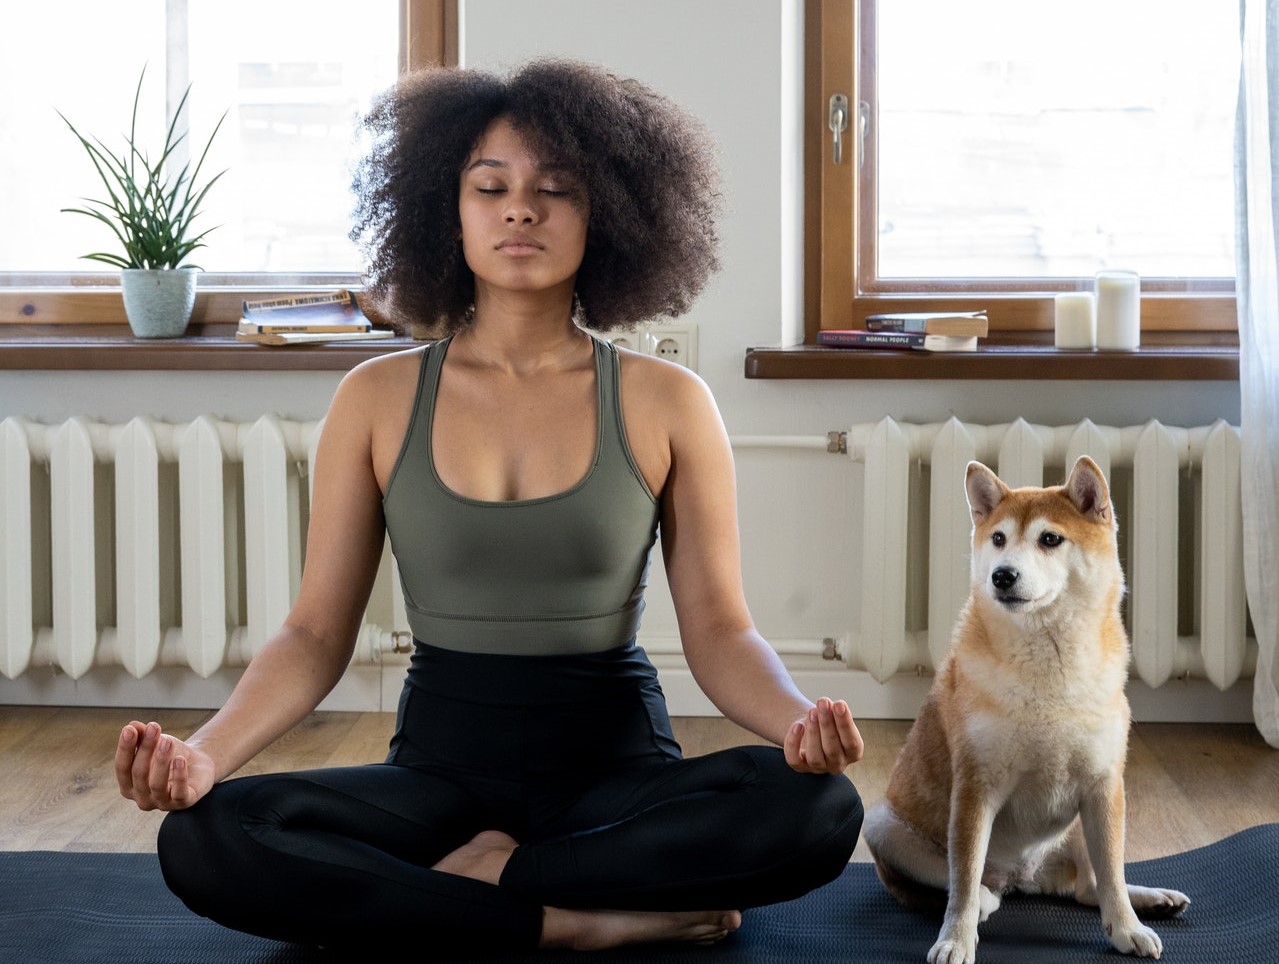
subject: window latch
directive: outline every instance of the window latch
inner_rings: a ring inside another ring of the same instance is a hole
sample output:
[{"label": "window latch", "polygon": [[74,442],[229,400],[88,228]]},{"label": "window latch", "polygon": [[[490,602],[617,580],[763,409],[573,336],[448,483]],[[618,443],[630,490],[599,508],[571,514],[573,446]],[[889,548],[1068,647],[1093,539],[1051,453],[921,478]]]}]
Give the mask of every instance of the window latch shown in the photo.
[{"label": "window latch", "polygon": [[865,144],[870,125],[870,105],[865,101],[859,101],[859,158],[858,163],[860,167],[864,166],[864,160],[866,153]]},{"label": "window latch", "polygon": [[842,94],[834,94],[829,98],[828,107],[828,126],[832,133],[833,161],[836,165],[842,163],[842,136],[848,125],[848,114],[849,102],[847,96]]}]

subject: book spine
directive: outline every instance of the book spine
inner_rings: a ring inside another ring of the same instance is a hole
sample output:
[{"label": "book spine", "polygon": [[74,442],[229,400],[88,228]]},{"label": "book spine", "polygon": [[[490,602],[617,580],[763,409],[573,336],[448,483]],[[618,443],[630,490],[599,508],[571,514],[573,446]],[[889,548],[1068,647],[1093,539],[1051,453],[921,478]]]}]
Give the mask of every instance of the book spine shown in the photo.
[{"label": "book spine", "polygon": [[286,322],[269,323],[241,322],[238,330],[246,333],[257,334],[290,333],[340,333],[368,331],[371,327],[370,323],[353,322],[349,323],[317,324],[290,324]]},{"label": "book spine", "polygon": [[819,344],[849,347],[882,348],[911,348],[922,347],[925,342],[925,335],[905,332],[884,331],[824,330],[818,332],[817,339]]},{"label": "book spine", "polygon": [[915,320],[909,320],[901,317],[885,316],[880,317],[868,316],[865,322],[866,328],[872,331],[891,332],[924,333],[927,329],[926,324]]},{"label": "book spine", "polygon": [[351,292],[345,289],[313,295],[302,295],[263,300],[243,300],[242,305],[242,313],[265,312],[314,305],[333,305],[354,306],[356,302]]}]

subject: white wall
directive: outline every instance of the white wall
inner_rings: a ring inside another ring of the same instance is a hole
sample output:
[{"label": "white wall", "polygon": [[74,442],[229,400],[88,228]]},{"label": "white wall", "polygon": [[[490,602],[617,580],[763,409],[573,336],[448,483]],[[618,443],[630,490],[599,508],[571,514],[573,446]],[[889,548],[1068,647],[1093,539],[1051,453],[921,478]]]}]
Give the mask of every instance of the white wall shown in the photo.
[{"label": "white wall", "polygon": [[[1221,417],[1238,425],[1239,399],[1236,383],[1169,383],[764,381],[743,378],[745,348],[791,341],[800,329],[799,55],[802,17],[798,0],[461,0],[463,62],[471,67],[504,68],[536,55],[553,54],[593,60],[652,84],[705,120],[720,146],[728,208],[723,227],[723,270],[689,316],[699,324],[699,371],[714,391],[731,435],[818,434],[891,415],[905,421],[1006,422],[1019,415],[1042,424],[1066,424],[1087,416],[1100,424],[1130,425],[1154,418],[1176,425],[1201,425]],[[848,462],[821,454],[749,450],[738,454],[745,579],[754,615],[764,633],[780,639],[840,636],[854,623],[856,565],[851,559],[858,518]],[[115,422],[141,412],[179,421],[206,412],[229,418],[250,418],[266,410],[303,419],[321,416],[338,378],[327,374],[0,373],[0,415],[21,414],[44,421],[84,412]],[[660,578],[646,614],[645,637],[674,637],[676,624]],[[671,689],[677,710],[699,707],[674,675]]]}]

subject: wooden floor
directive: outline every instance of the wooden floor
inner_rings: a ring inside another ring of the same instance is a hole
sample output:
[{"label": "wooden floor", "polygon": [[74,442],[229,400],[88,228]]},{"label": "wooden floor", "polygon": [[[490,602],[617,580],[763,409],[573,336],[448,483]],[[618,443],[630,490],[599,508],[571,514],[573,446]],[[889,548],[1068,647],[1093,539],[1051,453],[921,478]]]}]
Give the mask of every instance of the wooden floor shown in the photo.
[{"label": "wooden floor", "polygon": [[[140,812],[118,794],[112,768],[113,748],[121,726],[131,718],[157,719],[178,736],[185,736],[209,715],[206,711],[131,712],[124,709],[0,707],[0,850],[23,850],[152,852],[160,814]],[[1147,859],[1207,844],[1252,825],[1279,821],[1279,751],[1267,747],[1252,727],[1232,725],[1138,724],[1132,733],[1128,766],[1128,860]],[[317,713],[254,761],[242,773],[371,762],[383,759],[394,716],[375,713]],[[881,797],[891,765],[910,724],[897,721],[861,721],[860,726],[868,747],[864,760],[848,770],[867,804]],[[737,743],[759,742],[724,719],[676,719],[676,734],[689,756]],[[863,843],[859,845],[853,859],[869,859]]]}]

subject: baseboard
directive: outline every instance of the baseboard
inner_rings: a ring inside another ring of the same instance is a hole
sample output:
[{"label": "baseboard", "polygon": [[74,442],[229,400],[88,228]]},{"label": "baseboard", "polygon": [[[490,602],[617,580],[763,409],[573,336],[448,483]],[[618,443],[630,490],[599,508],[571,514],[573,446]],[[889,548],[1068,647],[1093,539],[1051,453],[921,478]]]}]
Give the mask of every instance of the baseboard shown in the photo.
[{"label": "baseboard", "polygon": [[[223,705],[242,670],[227,668],[204,680],[182,667],[161,667],[139,680],[118,667],[103,667],[77,680],[50,669],[30,671],[14,680],[0,679],[0,705],[104,706],[150,708],[216,708]],[[880,685],[866,672],[848,670],[841,662],[792,655],[784,658],[800,690],[813,699],[822,696],[847,700],[857,717],[865,719],[913,719],[933,680],[929,675],[901,674]],[[1173,679],[1156,689],[1134,681],[1127,687],[1135,721],[1148,722],[1252,723],[1252,680],[1243,680],[1222,692],[1204,679]],[[398,660],[378,665],[353,665],[319,708],[326,711],[393,712],[396,708],[407,662]],[[718,712],[698,687],[681,656],[663,653],[653,656],[672,716],[719,716]]]}]

